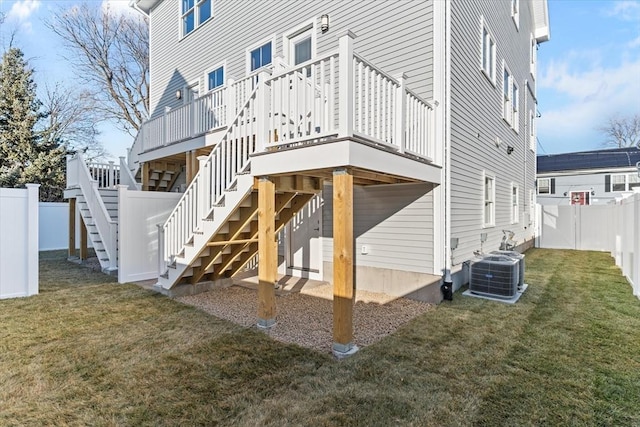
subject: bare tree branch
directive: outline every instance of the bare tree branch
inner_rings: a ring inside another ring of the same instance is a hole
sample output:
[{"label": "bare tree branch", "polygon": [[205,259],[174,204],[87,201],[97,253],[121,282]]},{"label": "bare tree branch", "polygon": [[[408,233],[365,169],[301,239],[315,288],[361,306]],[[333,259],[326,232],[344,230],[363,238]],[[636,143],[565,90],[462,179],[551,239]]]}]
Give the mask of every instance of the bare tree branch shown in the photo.
[{"label": "bare tree branch", "polygon": [[604,145],[610,146],[612,145],[619,148],[636,146],[640,150],[640,114],[637,113],[632,115],[623,117],[618,115],[610,117],[603,125],[597,128],[606,138]]},{"label": "bare tree branch", "polygon": [[116,125],[134,135],[148,115],[149,74],[148,25],[147,18],[141,15],[117,14],[108,8],[102,8],[99,3],[89,4],[85,3],[66,10],[60,9],[47,24],[48,28],[61,38],[69,51],[65,58],[73,67],[79,78],[83,80],[97,101],[96,108],[108,119],[115,120]]}]

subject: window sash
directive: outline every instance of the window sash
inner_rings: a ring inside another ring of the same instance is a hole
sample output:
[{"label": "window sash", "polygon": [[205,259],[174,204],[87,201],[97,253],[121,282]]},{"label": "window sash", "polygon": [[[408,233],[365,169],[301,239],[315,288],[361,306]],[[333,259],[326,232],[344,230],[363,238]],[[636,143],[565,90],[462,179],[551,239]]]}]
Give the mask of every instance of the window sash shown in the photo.
[{"label": "window sash", "polygon": [[215,89],[224,85],[224,67],[220,67],[212,71],[207,74],[208,88],[209,91]]},{"label": "window sash", "polygon": [[250,67],[250,71],[252,72],[258,69],[266,66],[272,63],[272,42],[268,42],[263,45],[255,49],[250,52],[250,60],[251,62]]},{"label": "window sash", "polygon": [[538,179],[538,194],[550,194],[550,179],[548,178],[542,178]]}]

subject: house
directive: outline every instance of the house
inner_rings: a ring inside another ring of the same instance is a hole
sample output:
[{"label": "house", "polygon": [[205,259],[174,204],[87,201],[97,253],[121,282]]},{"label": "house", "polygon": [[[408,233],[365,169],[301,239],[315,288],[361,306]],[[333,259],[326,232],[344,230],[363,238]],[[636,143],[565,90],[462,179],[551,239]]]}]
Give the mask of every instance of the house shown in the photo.
[{"label": "house", "polygon": [[623,195],[631,193],[635,187],[640,187],[639,167],[640,161],[640,151],[635,146],[625,148],[608,149],[549,155],[541,155],[537,157],[537,201],[543,205],[589,205],[610,204],[620,199]]},{"label": "house", "polygon": [[[334,288],[334,349],[338,354],[353,351],[352,309],[354,287],[440,302],[442,282],[457,288],[466,282],[466,262],[478,251],[497,249],[508,229],[523,249],[532,244],[535,170],[536,53],[539,43],[549,40],[547,0],[475,1],[305,1],[133,0],[133,6],[150,17],[151,114],[120,166],[86,166],[80,156],[69,157],[68,197],[76,201],[105,268],[120,271],[131,256],[153,254],[159,267],[152,274],[163,290],[201,289],[258,266],[258,325],[269,328],[277,319],[273,287],[277,273],[330,281]],[[159,230],[122,224],[145,209],[141,206],[113,220],[127,192],[176,194],[181,198],[153,212]],[[118,190],[99,189],[94,175],[101,173],[107,185],[120,183]],[[104,195],[112,201],[111,209],[101,201],[100,191],[119,191],[122,195]],[[142,250],[124,257],[122,251],[143,242]],[[133,238],[140,227],[148,231]]]}]

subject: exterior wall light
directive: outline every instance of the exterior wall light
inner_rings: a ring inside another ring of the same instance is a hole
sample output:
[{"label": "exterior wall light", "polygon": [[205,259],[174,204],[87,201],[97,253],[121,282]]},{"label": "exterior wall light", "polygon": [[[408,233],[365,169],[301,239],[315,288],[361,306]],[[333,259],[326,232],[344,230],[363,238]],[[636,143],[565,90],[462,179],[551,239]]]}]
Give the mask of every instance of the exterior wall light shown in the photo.
[{"label": "exterior wall light", "polygon": [[175,95],[178,100],[182,98],[182,91],[179,89],[177,90]]},{"label": "exterior wall light", "polygon": [[514,147],[512,146],[507,146],[507,154],[509,154],[509,155],[514,151]]},{"label": "exterior wall light", "polygon": [[321,17],[321,23],[320,28],[322,33],[326,33],[329,29],[329,15],[327,14],[323,14]]}]

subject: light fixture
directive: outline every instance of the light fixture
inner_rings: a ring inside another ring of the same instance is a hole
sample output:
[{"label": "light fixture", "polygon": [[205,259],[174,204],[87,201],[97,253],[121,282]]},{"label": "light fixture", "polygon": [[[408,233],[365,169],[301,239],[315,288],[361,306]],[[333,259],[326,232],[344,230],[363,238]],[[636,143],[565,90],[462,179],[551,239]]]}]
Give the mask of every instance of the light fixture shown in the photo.
[{"label": "light fixture", "polygon": [[563,195],[566,196],[568,195],[568,192],[564,192]]},{"label": "light fixture", "polygon": [[329,15],[327,14],[323,14],[321,17],[321,23],[320,28],[322,33],[326,33],[329,29]]},{"label": "light fixture", "polygon": [[514,151],[514,147],[512,146],[507,146],[507,154],[509,154],[509,155]]},{"label": "light fixture", "polygon": [[179,89],[177,90],[175,95],[178,100],[182,98],[182,91]]}]

